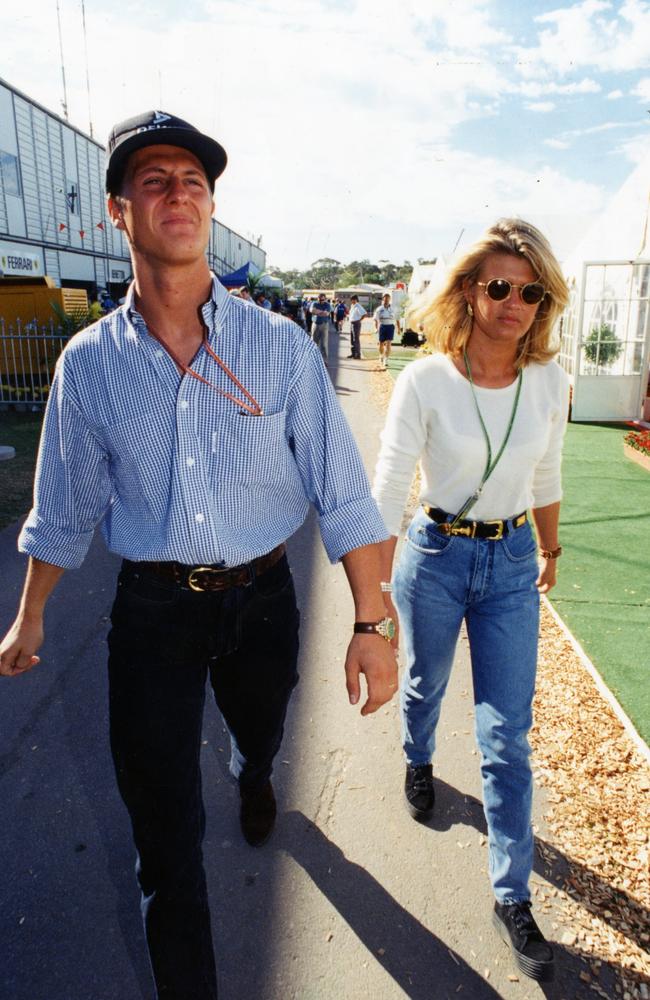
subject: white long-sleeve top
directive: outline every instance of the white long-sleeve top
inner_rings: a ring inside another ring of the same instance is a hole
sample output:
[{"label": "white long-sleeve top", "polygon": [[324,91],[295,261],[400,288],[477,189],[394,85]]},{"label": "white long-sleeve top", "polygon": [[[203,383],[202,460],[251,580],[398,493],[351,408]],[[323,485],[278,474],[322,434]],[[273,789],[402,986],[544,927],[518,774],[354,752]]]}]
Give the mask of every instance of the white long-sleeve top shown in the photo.
[{"label": "white long-sleeve top", "polygon": [[[460,373],[447,355],[435,354],[408,365],[397,379],[381,441],[373,492],[389,533],[398,536],[415,465],[420,459],[422,475],[420,501],[455,514],[480,484],[487,459],[487,447],[468,380]],[[560,471],[562,446],[568,413],[569,389],[567,373],[554,361],[544,365],[533,363],[524,368],[522,389],[510,438],[499,462],[467,517],[477,520],[507,519],[531,507],[542,507],[560,500],[562,495]],[[516,380],[509,387],[496,389],[474,386],[480,408],[491,442],[493,460],[505,436],[516,393]]]}]

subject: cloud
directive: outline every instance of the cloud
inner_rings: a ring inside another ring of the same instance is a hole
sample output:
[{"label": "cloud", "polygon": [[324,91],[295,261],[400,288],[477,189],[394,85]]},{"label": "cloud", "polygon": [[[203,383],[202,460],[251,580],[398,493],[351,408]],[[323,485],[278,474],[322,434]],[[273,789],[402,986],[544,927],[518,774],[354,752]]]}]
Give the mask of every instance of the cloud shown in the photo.
[{"label": "cloud", "polygon": [[555,138],[549,138],[544,140],[544,144],[549,147],[554,149],[561,150],[570,148],[570,142],[561,139]]},{"label": "cloud", "polygon": [[517,87],[518,92],[525,96],[533,98],[550,95],[570,95],[596,93],[600,92],[601,86],[594,79],[586,78],[579,81],[565,84],[561,84],[551,81],[527,81],[519,83]]},{"label": "cloud", "polygon": [[614,100],[622,98],[624,96],[623,91],[619,89],[615,89],[606,94],[606,98],[609,100]]},{"label": "cloud", "polygon": [[616,11],[613,3],[602,0],[583,0],[583,2],[538,15],[534,20],[541,28],[536,45],[528,47],[515,47],[522,75],[529,77],[544,75],[548,71],[563,75],[588,67],[595,67],[599,72],[636,70],[646,68],[650,59],[650,4],[644,0],[624,0]]},{"label": "cloud", "polygon": [[637,97],[644,102],[650,101],[650,77],[643,77],[631,91],[632,95]]},{"label": "cloud", "polygon": [[622,142],[611,150],[611,155],[615,157],[623,157],[633,164],[637,164],[650,157],[650,139],[647,132],[637,134]]},{"label": "cloud", "polygon": [[525,105],[526,109],[534,112],[547,113],[555,110],[556,106],[555,102],[549,101],[542,101],[538,102],[532,102]]}]

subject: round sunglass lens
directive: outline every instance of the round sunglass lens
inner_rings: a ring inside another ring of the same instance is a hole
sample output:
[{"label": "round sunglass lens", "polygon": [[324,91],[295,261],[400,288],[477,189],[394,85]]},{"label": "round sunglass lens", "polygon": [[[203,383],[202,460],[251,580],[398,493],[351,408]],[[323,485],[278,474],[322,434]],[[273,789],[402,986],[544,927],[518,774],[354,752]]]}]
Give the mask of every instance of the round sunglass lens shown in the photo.
[{"label": "round sunglass lens", "polygon": [[489,297],[495,301],[500,301],[504,300],[509,296],[511,289],[511,285],[506,279],[493,279],[486,283],[486,291]]},{"label": "round sunglass lens", "polygon": [[536,304],[542,301],[545,294],[545,289],[541,284],[535,283],[530,283],[523,286],[521,290],[521,294],[523,301],[527,304]]}]

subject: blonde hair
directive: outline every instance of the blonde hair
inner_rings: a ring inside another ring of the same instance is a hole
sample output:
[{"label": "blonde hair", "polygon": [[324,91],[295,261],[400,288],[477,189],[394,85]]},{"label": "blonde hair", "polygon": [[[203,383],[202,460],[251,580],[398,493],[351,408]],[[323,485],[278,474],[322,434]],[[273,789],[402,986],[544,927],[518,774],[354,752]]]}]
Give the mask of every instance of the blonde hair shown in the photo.
[{"label": "blonde hair", "polygon": [[485,234],[451,269],[441,290],[432,298],[422,298],[413,303],[407,314],[408,325],[415,329],[422,328],[431,347],[436,351],[455,356],[462,354],[472,329],[472,320],[467,310],[466,287],[476,282],[482,265],[487,256],[496,253],[506,253],[519,258],[523,256],[530,264],[539,282],[545,287],[547,293],[539,306],[530,329],[520,340],[516,363],[517,367],[522,367],[531,362],[548,363],[558,351],[558,345],[553,342],[553,330],[556,322],[568,303],[569,291],[558,262],[546,238],[533,225],[517,218],[505,218],[497,221]]}]

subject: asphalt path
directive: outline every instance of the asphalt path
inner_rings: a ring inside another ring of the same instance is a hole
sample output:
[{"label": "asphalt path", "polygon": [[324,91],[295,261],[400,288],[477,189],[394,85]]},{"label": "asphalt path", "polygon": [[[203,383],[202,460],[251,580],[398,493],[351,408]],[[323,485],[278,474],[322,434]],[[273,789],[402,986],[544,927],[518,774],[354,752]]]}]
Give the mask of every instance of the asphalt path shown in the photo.
[{"label": "asphalt path", "polygon": [[[238,829],[238,793],[227,772],[228,742],[221,718],[210,701],[205,716],[202,767],[207,820],[205,851],[222,1000],[358,1000],[362,998],[427,1000],[554,997],[568,1000],[587,995],[578,977],[583,966],[569,949],[558,946],[558,978],[543,989],[516,973],[508,952],[489,925],[492,900],[486,869],[487,859],[466,644],[462,640],[442,717],[436,763],[438,808],[429,825],[414,824],[402,802],[403,768],[396,703],[363,720],[347,702],[342,665],[354,614],[342,567],[327,563],[313,515],[288,546],[302,614],[300,678],[273,778],[280,808],[276,831],[267,845],[255,850],[244,844]],[[105,639],[118,563],[97,538],[82,568],[64,575],[48,606],[41,666],[0,686],[0,1000],[152,1000],[152,992],[133,870],[134,858],[128,819],[115,787],[108,745]],[[350,345],[331,334],[329,372],[371,472],[382,418],[369,393],[369,380],[380,377],[373,362],[345,361]],[[0,533],[0,630],[13,619],[25,563],[15,550],[17,524]],[[561,857],[552,871],[539,854],[535,878],[541,883],[561,877]],[[537,800],[535,822],[543,839],[542,802]],[[539,922],[552,936],[551,915],[542,911]]]}]

